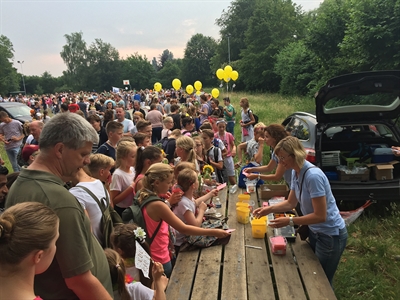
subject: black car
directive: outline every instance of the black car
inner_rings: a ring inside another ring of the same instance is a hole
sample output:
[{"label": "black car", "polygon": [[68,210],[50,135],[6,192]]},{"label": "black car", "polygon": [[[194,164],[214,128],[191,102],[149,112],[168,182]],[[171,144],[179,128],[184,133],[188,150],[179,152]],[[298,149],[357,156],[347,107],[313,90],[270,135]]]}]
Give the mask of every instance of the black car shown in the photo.
[{"label": "black car", "polygon": [[[337,201],[363,201],[372,198],[378,201],[400,201],[400,158],[392,154],[390,147],[400,145],[400,71],[376,71],[344,75],[331,79],[320,89],[315,98],[316,104],[316,115],[302,112],[297,112],[284,119],[283,124],[287,131],[301,140],[307,152],[307,159],[322,169],[329,178],[333,193]],[[345,174],[353,171],[358,174]]]},{"label": "black car", "polygon": [[23,124],[28,121],[31,122],[32,120],[30,113],[31,108],[24,104],[19,102],[0,102],[0,111],[5,111],[10,117],[11,118],[19,121]]}]

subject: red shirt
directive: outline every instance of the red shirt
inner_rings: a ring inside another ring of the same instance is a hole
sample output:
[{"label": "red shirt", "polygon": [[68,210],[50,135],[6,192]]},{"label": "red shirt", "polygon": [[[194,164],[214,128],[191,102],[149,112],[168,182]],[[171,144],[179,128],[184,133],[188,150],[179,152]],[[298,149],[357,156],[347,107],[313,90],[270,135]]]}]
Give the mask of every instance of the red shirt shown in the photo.
[{"label": "red shirt", "polygon": [[68,108],[71,113],[74,113],[78,111],[79,109],[80,111],[80,109],[79,105],[75,103],[72,103],[68,105]]}]

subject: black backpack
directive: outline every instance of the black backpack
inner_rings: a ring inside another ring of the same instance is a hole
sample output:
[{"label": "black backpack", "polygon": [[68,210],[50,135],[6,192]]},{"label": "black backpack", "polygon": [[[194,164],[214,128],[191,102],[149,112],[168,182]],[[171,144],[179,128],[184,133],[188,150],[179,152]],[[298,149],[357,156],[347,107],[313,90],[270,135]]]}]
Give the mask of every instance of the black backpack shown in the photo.
[{"label": "black backpack", "polygon": [[122,216],[122,220],[126,223],[134,223],[138,226],[142,228],[146,233],[146,240],[149,245],[149,247],[157,234],[160,228],[163,221],[161,220],[158,225],[151,237],[149,235],[143,215],[142,210],[147,204],[153,201],[160,201],[165,202],[156,195],[151,195],[146,198],[139,204],[138,198],[141,192],[138,192],[133,200],[133,204],[128,208],[123,211]]},{"label": "black backpack", "polygon": [[253,125],[253,126],[258,123],[259,119],[257,115],[255,115],[249,108],[248,113],[249,117],[251,120],[250,113],[253,114],[253,115],[255,122]]},{"label": "black backpack", "polygon": [[[115,226],[123,223],[122,219],[110,204],[108,193],[103,184],[103,186],[106,197],[104,197],[99,200],[94,194],[94,193],[84,186],[77,185],[75,186],[82,189],[88,193],[96,202],[100,208],[102,214],[102,218],[101,225],[103,237],[103,241],[101,241],[103,248],[112,248],[110,237],[114,227]],[[103,203],[105,202],[108,204],[107,206]]]}]

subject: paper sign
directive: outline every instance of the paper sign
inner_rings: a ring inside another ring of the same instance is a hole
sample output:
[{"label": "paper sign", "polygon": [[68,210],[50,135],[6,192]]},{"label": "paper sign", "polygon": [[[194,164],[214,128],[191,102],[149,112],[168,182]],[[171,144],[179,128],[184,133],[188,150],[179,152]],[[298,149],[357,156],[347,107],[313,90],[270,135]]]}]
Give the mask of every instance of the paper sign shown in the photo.
[{"label": "paper sign", "polygon": [[150,261],[151,259],[149,255],[143,248],[138,241],[135,241],[136,246],[135,263],[135,267],[138,269],[142,270],[143,273],[146,278],[150,278],[149,275]]},{"label": "paper sign", "polygon": [[251,174],[250,173],[244,172],[241,173],[247,177]]},{"label": "paper sign", "polygon": [[219,191],[226,187],[227,184],[225,183],[221,184],[220,185],[216,187],[218,191]]},{"label": "paper sign", "polygon": [[123,85],[129,85],[130,83],[130,81],[128,80],[123,80]]}]

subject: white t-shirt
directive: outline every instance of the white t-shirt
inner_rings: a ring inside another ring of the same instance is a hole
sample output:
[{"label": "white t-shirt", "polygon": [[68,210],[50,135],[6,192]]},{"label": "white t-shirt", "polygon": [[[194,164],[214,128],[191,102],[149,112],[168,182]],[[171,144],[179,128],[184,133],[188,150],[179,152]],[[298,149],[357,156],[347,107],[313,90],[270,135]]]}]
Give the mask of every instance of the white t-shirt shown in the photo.
[{"label": "white t-shirt", "polygon": [[124,128],[123,129],[123,133],[130,133],[134,126],[133,121],[125,118],[122,122],[119,122],[118,119],[113,120],[117,122],[118,122],[122,124],[123,124]]},{"label": "white t-shirt", "polygon": [[168,129],[164,129],[162,130],[161,139],[162,139],[169,136],[171,132],[172,131]]},{"label": "white t-shirt", "polygon": [[[103,238],[102,227],[101,229],[102,214],[101,210],[99,206],[96,202],[91,195],[90,195],[84,190],[78,187],[73,187],[68,191],[75,196],[82,206],[88,213],[93,233],[99,242],[102,244]],[[101,201],[102,198],[106,199],[105,191],[103,185],[103,184],[100,180],[96,180],[92,182],[81,182],[77,184],[83,186],[88,189]],[[103,202],[108,206],[110,203]],[[108,200],[110,197],[108,194]]]},{"label": "white t-shirt", "polygon": [[[110,187],[110,191],[118,191],[122,192],[126,189],[133,183],[135,175],[135,171],[133,167],[130,167],[130,173],[127,173],[118,168],[115,171],[112,176],[112,179]],[[132,194],[128,194],[128,195],[125,199],[115,205],[121,208],[126,208],[132,205],[133,199],[133,192]]]},{"label": "white t-shirt", "polygon": [[[131,299],[150,300],[152,300],[154,296],[154,290],[150,289],[139,282],[136,282],[132,283],[126,284],[126,287]],[[114,291],[113,290],[114,298],[116,300],[120,300],[121,298],[118,292],[118,290]]]},{"label": "white t-shirt", "polygon": [[[184,215],[187,211],[191,211],[195,216],[196,210],[196,206],[194,202],[185,196],[182,196],[181,201],[174,207],[173,211],[176,216],[183,222],[186,224],[186,221]],[[184,241],[186,236],[176,231],[176,240],[175,244],[176,246],[180,246]]]}]

